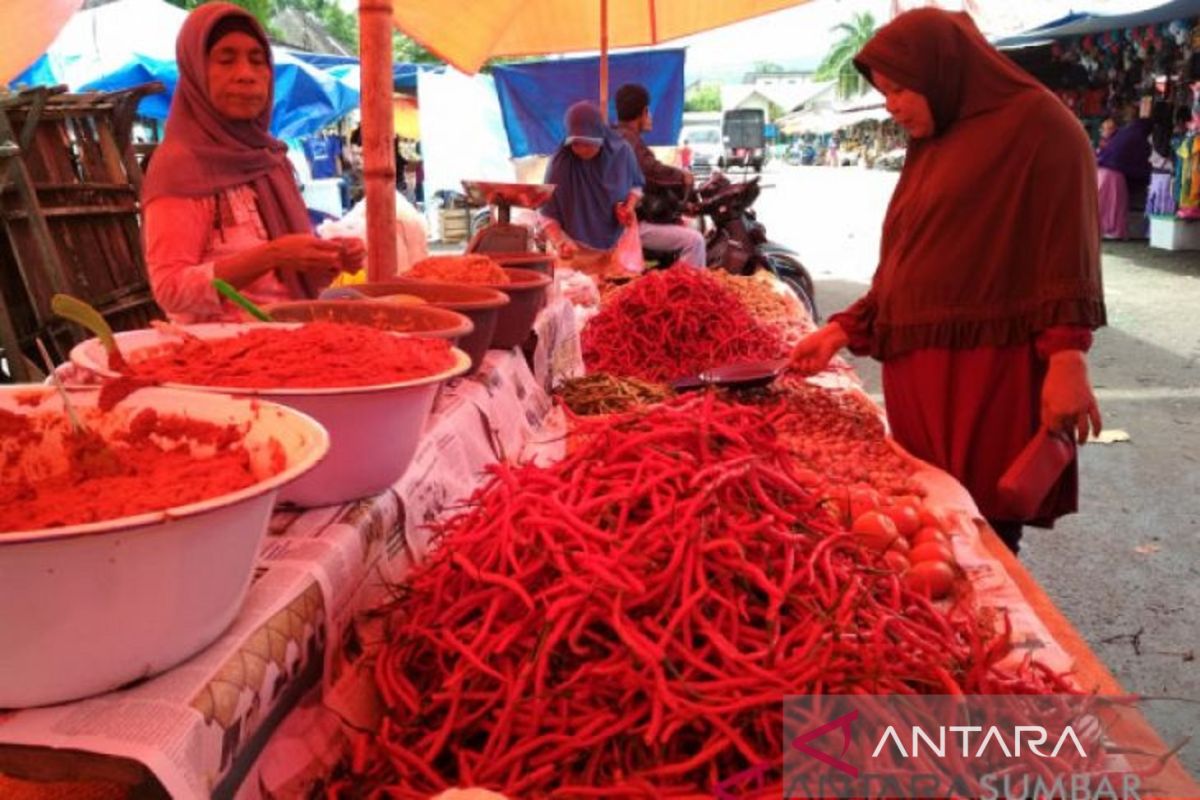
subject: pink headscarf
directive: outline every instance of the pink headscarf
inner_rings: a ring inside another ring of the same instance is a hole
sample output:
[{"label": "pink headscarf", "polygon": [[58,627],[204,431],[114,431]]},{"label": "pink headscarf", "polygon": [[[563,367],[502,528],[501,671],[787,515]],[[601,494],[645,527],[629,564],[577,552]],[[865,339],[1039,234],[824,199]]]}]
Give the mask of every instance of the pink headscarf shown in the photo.
[{"label": "pink headscarf", "polygon": [[161,196],[205,197],[235,186],[250,183],[257,194],[259,211],[271,239],[291,233],[311,233],[311,224],[286,155],[286,146],[269,133],[274,86],[272,80],[268,88],[268,102],[263,112],[253,121],[231,121],[220,114],[211,103],[207,89],[207,41],[215,25],[229,16],[241,16],[248,22],[265,49],[269,63],[274,68],[267,36],[258,21],[242,8],[224,2],[210,2],[192,10],[178,35],[176,49],[179,77],[167,121],[164,140],[152,158],[142,190],[143,204]]}]

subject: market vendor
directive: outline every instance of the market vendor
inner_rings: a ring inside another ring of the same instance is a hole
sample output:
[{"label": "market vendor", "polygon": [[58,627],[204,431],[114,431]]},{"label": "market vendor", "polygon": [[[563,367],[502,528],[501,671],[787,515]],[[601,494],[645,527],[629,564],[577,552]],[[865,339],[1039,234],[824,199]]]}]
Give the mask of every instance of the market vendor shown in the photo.
[{"label": "market vendor", "polygon": [[145,248],[151,286],[158,304],[173,320],[187,323],[239,319],[238,311],[212,289],[213,278],[225,279],[257,304],[315,297],[340,271],[357,272],[364,260],[364,248],[358,239],[321,240],[312,234],[311,222],[288,161],[286,146],[269,133],[274,86],[271,52],[265,32],[251,13],[227,3],[207,3],[192,12],[180,30],[176,46],[179,76],[166,126],[165,138],[152,159],[142,190]]},{"label": "market vendor", "polygon": [[[548,164],[544,182],[556,186],[553,195],[539,210],[539,226],[562,259],[575,258],[581,247],[596,251],[613,251],[631,229],[636,235],[636,219],[634,210],[644,182],[633,152],[627,143],[605,124],[599,107],[594,103],[583,101],[571,105],[565,116],[566,138]],[[640,261],[640,248],[635,239],[632,255]]]},{"label": "market vendor", "polygon": [[792,361],[800,372],[819,372],[841,347],[882,360],[886,412],[895,439],[911,453],[955,476],[971,493],[983,515],[1009,547],[1016,552],[1024,523],[1046,526],[1077,508],[1077,467],[1073,460],[1031,519],[1013,513],[999,495],[998,480],[1042,425],[1073,434],[1081,443],[1102,424],[1086,370],[1092,330],[1104,324],[1094,157],[1085,131],[1058,99],[988,44],[967,15],[922,8],[903,14],[879,31],[858,55],[855,65],[886,97],[887,110],[912,137],[908,155],[884,222],[880,259],[869,293],[796,346]]}]

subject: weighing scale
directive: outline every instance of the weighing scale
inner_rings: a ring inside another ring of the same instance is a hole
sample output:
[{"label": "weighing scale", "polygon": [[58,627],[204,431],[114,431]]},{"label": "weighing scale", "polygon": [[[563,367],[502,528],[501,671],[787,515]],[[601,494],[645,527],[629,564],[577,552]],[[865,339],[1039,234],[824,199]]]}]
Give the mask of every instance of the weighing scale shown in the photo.
[{"label": "weighing scale", "polygon": [[494,222],[477,231],[467,247],[467,252],[480,253],[526,253],[534,250],[534,232],[529,226],[513,224],[511,220],[511,210],[513,206],[532,209],[540,208],[552,195],[556,186],[544,184],[507,183],[463,180],[462,184],[469,204],[475,206],[491,205],[495,207]]}]

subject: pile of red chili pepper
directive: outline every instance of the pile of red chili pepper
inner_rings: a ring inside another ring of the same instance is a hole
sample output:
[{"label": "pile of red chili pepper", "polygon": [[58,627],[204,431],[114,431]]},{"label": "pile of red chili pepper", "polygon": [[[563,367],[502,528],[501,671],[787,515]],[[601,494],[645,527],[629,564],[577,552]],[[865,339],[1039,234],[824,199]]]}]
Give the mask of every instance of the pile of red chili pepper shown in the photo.
[{"label": "pile of red chili pepper", "polygon": [[619,376],[631,376],[658,383],[695,375],[712,367],[779,357],[786,350],[778,328],[756,321],[739,298],[703,270],[682,266],[645,275],[606,299],[600,312],[588,322],[582,333],[583,357],[589,372],[604,372]]},{"label": "pile of red chili pepper", "polygon": [[[668,401],[643,412],[579,422],[580,444],[564,460],[549,466],[501,466],[464,513],[442,524],[440,547],[386,610],[389,632],[375,659],[375,677],[386,711],[377,733],[361,736],[344,771],[328,788],[331,797],[424,798],[452,786],[479,786],[517,797],[710,797],[717,782],[764,763],[782,764],[784,694],[851,693],[1028,693],[1072,690],[1062,677],[1029,660],[997,666],[1011,648],[1006,627],[980,618],[965,599],[943,607],[912,591],[827,514],[762,406],[727,403],[709,393]],[[776,768],[769,796],[780,796],[782,778]]]}]

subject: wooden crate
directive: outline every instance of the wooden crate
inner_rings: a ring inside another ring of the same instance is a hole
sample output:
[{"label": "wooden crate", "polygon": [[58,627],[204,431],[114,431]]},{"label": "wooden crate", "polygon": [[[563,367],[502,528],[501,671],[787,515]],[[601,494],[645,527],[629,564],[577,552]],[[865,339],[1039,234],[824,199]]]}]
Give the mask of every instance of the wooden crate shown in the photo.
[{"label": "wooden crate", "polygon": [[458,242],[466,240],[469,236],[470,211],[466,209],[442,209],[440,213],[441,240],[445,242]]},{"label": "wooden crate", "polygon": [[160,83],[120,92],[69,94],[61,87],[42,87],[0,97],[0,346],[17,381],[37,377],[27,364],[37,361],[34,340],[40,336],[60,361],[72,345],[87,335],[82,330],[58,321],[50,310],[50,299],[58,291],[73,294],[96,306],[116,330],[142,327],[162,316],[150,293],[141,241],[139,195],[143,176],[130,138],[137,104],[147,94],[163,91]]}]

